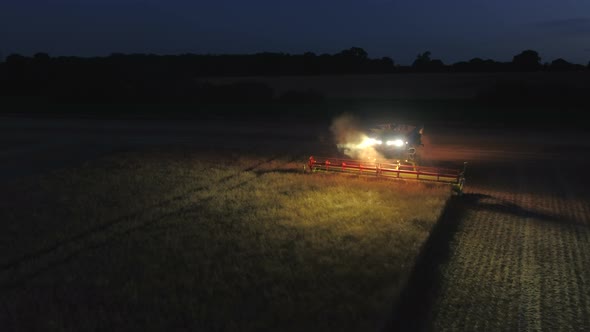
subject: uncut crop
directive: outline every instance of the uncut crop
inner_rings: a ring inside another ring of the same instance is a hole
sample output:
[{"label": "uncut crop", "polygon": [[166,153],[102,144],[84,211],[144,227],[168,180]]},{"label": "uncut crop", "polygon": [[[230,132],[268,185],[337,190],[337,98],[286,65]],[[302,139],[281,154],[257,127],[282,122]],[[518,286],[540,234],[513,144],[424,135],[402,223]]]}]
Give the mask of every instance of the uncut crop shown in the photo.
[{"label": "uncut crop", "polygon": [[239,330],[321,331],[334,330],[345,331],[375,329],[391,314],[392,305],[410,274],[417,256],[450,195],[449,186],[325,174],[302,174],[302,163],[289,157],[243,156],[239,154],[201,155],[184,151],[121,154],[74,170],[64,170],[47,176],[24,180],[4,189],[3,194],[12,197],[11,209],[2,209],[0,240],[1,324],[13,330],[52,329],[72,331],[102,329],[186,329],[204,331]]}]

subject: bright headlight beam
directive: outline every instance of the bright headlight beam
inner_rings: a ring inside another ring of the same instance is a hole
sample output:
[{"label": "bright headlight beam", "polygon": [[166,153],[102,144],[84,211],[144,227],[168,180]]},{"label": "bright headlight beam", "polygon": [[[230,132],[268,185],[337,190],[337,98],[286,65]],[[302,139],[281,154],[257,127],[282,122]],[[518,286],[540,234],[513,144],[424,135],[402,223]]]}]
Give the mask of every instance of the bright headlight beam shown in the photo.
[{"label": "bright headlight beam", "polygon": [[367,141],[368,145],[378,145],[382,144],[382,141],[381,140],[377,140],[372,138],[369,138]]},{"label": "bright headlight beam", "polygon": [[390,146],[393,145],[397,147],[402,147],[404,145],[404,141],[400,139],[396,139],[396,140],[387,141],[386,144],[386,145]]},{"label": "bright headlight beam", "polygon": [[372,138],[365,137],[359,144],[354,145],[354,148],[357,149],[363,149],[377,145],[381,145],[383,142],[380,140],[379,140]]}]

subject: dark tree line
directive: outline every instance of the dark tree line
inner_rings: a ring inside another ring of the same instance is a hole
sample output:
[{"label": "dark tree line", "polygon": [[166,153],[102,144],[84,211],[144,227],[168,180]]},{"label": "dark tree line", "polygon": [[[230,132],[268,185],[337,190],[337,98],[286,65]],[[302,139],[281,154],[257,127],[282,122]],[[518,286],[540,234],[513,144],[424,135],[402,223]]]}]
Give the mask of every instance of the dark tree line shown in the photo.
[{"label": "dark tree line", "polygon": [[431,52],[427,51],[418,55],[411,66],[397,65],[389,56],[373,60],[363,48],[353,47],[332,55],[328,54],[317,55],[311,52],[298,55],[282,53],[260,53],[249,55],[203,55],[193,54],[173,55],[125,54],[116,53],[106,57],[51,57],[45,53],[38,53],[31,57],[14,54],[7,56],[4,62],[0,64],[3,73],[27,69],[33,70],[42,69],[48,71],[88,70],[105,69],[121,71],[122,76],[129,73],[170,73],[176,76],[243,76],[266,75],[314,75],[337,74],[381,74],[401,72],[488,72],[585,70],[590,68],[590,62],[585,66],[568,62],[562,58],[542,64],[540,55],[535,50],[526,50],[514,56],[512,62],[499,62],[494,60],[477,58],[448,65],[439,59],[431,59]]},{"label": "dark tree line", "polygon": [[450,65],[446,65],[439,59],[430,59],[431,52],[428,51],[418,55],[408,71],[431,72],[523,72],[546,71],[582,71],[590,69],[590,62],[585,66],[568,62],[566,60],[559,58],[549,63],[542,64],[540,55],[535,50],[526,50],[514,56],[512,62],[500,62],[489,59],[474,58],[468,61],[461,61]]},{"label": "dark tree line", "polygon": [[432,59],[429,51],[418,55],[411,66],[396,65],[392,59],[387,57],[372,60],[363,48],[353,47],[332,55],[328,54],[317,55],[310,52],[299,55],[279,53],[261,53],[250,55],[204,55],[190,54],[178,55],[114,54],[104,57],[52,57],[45,53],[38,53],[31,57],[14,54],[9,55],[0,66],[0,96],[34,96],[40,99],[57,102],[136,102],[151,103],[175,101],[180,102],[210,102],[225,101],[256,102],[276,99],[293,102],[322,100],[322,96],[312,91],[290,91],[281,96],[274,96],[271,87],[258,83],[240,83],[224,85],[199,84],[198,77],[225,76],[329,75],[352,74],[387,74],[421,72],[500,72],[543,71],[575,71],[588,70],[589,66],[584,66],[557,59],[550,63],[542,64],[539,54],[532,50],[526,50],[514,56],[512,62],[501,62],[476,58],[446,66],[440,59]]}]

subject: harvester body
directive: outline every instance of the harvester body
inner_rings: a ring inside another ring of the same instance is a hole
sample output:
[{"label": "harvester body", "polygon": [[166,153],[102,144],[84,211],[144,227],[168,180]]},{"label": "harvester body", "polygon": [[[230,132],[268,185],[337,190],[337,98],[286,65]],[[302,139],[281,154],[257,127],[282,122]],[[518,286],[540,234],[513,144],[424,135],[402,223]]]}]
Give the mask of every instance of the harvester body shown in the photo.
[{"label": "harvester body", "polygon": [[413,161],[417,159],[416,156],[417,149],[422,146],[422,137],[424,126],[415,126],[403,124],[385,123],[373,127],[368,130],[368,136],[373,147],[387,159],[408,160]]},{"label": "harvester body", "polygon": [[[346,159],[342,157],[317,157],[311,156],[304,167],[305,171],[312,173],[319,172],[330,172],[343,173],[364,176],[372,176],[387,179],[399,179],[425,181],[449,184],[455,194],[462,195],[465,182],[465,174],[467,162],[463,163],[462,167],[452,168],[447,168],[418,165],[419,159],[417,153],[419,148],[423,146],[422,137],[424,130],[424,126],[416,126],[404,124],[384,123],[368,129],[361,144],[355,146],[357,154],[351,154],[345,149],[350,147],[345,145],[344,154],[349,156],[354,155],[360,157],[359,159]],[[358,150],[371,152],[365,154]],[[343,146],[338,146],[340,150]]]}]

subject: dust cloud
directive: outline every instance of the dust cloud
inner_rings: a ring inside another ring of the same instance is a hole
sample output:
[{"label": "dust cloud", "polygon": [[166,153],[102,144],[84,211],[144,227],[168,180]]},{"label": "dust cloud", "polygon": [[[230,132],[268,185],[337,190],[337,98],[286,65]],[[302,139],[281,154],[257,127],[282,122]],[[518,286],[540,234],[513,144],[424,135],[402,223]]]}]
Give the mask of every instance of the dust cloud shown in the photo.
[{"label": "dust cloud", "polygon": [[332,133],[338,149],[340,152],[353,159],[370,160],[383,159],[383,157],[371,144],[369,138],[362,130],[358,120],[353,116],[349,114],[343,114],[333,119],[330,129]]}]

